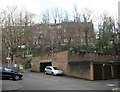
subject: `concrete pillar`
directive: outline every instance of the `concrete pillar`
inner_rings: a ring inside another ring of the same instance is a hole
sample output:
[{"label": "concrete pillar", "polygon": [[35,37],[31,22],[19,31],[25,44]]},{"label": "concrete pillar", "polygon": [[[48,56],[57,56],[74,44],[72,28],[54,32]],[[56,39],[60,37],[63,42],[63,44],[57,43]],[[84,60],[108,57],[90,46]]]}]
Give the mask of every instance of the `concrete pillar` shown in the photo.
[{"label": "concrete pillar", "polygon": [[90,64],[90,80],[94,80],[94,66],[92,61]]},{"label": "concrete pillar", "polygon": [[114,77],[114,72],[113,65],[111,65],[111,75],[113,79]]},{"label": "concrete pillar", "polygon": [[102,79],[105,79],[105,64],[103,64],[102,67]]}]

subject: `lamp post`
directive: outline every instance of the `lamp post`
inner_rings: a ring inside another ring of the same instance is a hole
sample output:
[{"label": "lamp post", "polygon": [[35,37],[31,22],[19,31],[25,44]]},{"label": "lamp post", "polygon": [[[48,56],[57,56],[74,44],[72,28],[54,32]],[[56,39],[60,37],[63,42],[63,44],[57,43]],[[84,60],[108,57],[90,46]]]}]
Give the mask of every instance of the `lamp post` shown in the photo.
[{"label": "lamp post", "polygon": [[6,59],[8,60],[7,66],[10,67],[11,62],[10,53],[10,47],[8,47],[8,55]]}]

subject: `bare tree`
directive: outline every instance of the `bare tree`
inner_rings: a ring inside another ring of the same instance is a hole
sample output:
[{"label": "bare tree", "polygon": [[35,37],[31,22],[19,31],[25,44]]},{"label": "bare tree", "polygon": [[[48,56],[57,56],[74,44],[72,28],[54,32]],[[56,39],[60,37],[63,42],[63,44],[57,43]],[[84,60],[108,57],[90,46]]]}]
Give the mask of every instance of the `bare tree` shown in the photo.
[{"label": "bare tree", "polygon": [[120,38],[119,32],[120,34],[119,28],[119,24],[116,23],[113,17],[109,16],[107,15],[109,14],[104,13],[102,17],[101,16],[101,20],[102,20],[100,25],[102,26],[99,28],[99,45],[100,43],[99,47],[100,47],[102,52],[111,52],[111,49],[113,49],[112,52],[113,53],[116,55],[117,55],[119,51],[118,51],[120,47],[119,46],[120,40],[119,36]]},{"label": "bare tree", "polygon": [[84,9],[83,10],[82,17],[83,17],[84,29],[83,27],[85,34],[85,39],[86,49],[88,52],[88,41],[89,37],[87,36],[89,36],[88,32],[89,34],[89,27],[90,27],[89,23],[91,22],[92,24],[91,14],[92,16],[92,11],[86,8]]},{"label": "bare tree", "polygon": [[79,13],[77,5],[74,5],[73,9],[74,15],[74,22],[80,22],[80,11]]},{"label": "bare tree", "polygon": [[58,12],[58,9],[56,7],[53,11],[52,9],[52,14],[54,21],[55,25],[57,22],[58,13],[57,15]]},{"label": "bare tree", "polygon": [[87,8],[85,8],[84,10],[83,8],[82,15],[85,23],[86,22],[91,22],[92,21],[91,16],[93,12],[93,11]]},{"label": "bare tree", "polygon": [[62,9],[59,9],[58,12],[58,21],[60,24],[63,18],[63,15],[64,13]]},{"label": "bare tree", "polygon": [[46,24],[46,23],[49,24],[50,20],[50,14],[49,10],[47,10],[43,13],[42,18],[42,22]]},{"label": "bare tree", "polygon": [[58,21],[59,24],[62,20],[63,16],[64,13],[63,10],[59,8],[56,8],[52,10],[52,16],[54,20],[55,25]]},{"label": "bare tree", "polygon": [[25,17],[24,18],[25,22],[25,26],[30,26],[34,25],[35,19],[34,21],[35,14],[33,14],[27,11],[25,11]]},{"label": "bare tree", "polygon": [[69,16],[67,11],[65,11],[64,14],[63,22],[69,22]]},{"label": "bare tree", "polygon": [[31,41],[31,38],[30,38],[32,34],[31,31],[32,33],[31,29],[32,31],[31,27],[26,27],[28,26],[32,26],[34,24],[33,17],[34,17],[33,14],[26,12],[28,11],[24,12],[25,11],[20,12],[17,8],[18,7],[13,7],[12,9],[11,7],[6,10],[3,10],[2,15],[3,16],[0,16],[2,27],[3,25],[2,32],[2,42],[4,46],[3,46],[6,50],[7,52],[8,48],[11,48],[11,54],[13,57],[14,53],[15,55],[18,48],[18,46],[24,43],[29,42],[30,39]]}]

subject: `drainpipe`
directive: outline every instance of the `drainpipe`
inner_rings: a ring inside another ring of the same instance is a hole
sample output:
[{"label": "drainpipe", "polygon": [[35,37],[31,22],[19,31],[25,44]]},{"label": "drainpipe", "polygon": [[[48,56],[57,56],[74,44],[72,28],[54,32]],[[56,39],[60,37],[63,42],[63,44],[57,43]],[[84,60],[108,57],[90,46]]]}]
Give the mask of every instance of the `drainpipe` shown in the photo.
[{"label": "drainpipe", "polygon": [[8,58],[7,56],[8,62],[8,67],[12,66],[11,65],[11,61],[9,60],[11,60],[10,55],[10,47],[8,47]]}]

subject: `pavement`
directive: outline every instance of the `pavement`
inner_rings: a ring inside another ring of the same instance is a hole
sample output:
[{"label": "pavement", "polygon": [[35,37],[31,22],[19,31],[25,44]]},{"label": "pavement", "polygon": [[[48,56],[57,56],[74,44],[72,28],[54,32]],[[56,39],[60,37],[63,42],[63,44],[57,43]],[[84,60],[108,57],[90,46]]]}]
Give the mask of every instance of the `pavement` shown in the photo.
[{"label": "pavement", "polygon": [[24,87],[18,83],[16,82],[18,81],[8,80],[2,80],[2,84],[1,82],[0,86],[2,86],[2,91],[11,90],[18,90],[22,87]]}]

